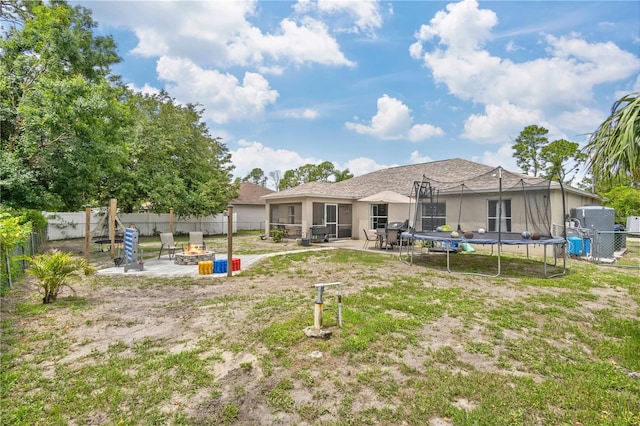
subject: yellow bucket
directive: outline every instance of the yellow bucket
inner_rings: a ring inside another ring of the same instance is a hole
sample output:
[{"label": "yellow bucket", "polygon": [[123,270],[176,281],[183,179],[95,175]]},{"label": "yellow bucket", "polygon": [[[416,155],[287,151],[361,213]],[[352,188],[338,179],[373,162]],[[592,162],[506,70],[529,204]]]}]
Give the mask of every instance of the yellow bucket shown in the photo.
[{"label": "yellow bucket", "polygon": [[211,261],[201,261],[199,262],[198,263],[198,271],[200,275],[205,275],[214,273],[213,272],[213,262]]}]

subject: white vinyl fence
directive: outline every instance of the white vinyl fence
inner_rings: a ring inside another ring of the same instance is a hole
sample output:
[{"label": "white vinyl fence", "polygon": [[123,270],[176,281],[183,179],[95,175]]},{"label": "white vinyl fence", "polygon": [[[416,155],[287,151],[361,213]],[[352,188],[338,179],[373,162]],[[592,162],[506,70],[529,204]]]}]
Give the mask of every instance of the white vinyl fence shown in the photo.
[{"label": "white vinyl fence", "polygon": [[[59,240],[85,237],[85,212],[42,212],[48,220],[48,240]],[[174,235],[186,234],[192,231],[200,231],[207,235],[226,235],[228,228],[228,218],[222,214],[192,218],[183,218],[174,216],[173,225],[173,231]],[[133,224],[138,230],[141,236],[153,236],[163,232],[170,232],[170,214],[133,213],[126,214],[118,214],[118,218],[125,228]],[[100,229],[96,229],[105,215],[104,211],[94,210],[91,215],[90,226],[92,237],[103,236],[108,237],[108,222],[106,218],[102,222]],[[237,212],[233,213],[233,232],[236,233],[238,229]]]}]

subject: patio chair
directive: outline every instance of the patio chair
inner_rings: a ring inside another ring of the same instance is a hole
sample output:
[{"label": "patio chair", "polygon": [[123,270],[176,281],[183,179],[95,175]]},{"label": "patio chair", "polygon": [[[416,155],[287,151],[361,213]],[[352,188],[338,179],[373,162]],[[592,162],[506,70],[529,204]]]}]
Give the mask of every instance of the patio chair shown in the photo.
[{"label": "patio chair", "polygon": [[389,231],[386,233],[386,237],[384,243],[385,249],[389,250],[389,247],[394,248],[393,246],[399,244],[398,235],[400,234],[396,231]]},{"label": "patio chair", "polygon": [[157,259],[160,259],[163,249],[167,249],[169,256],[169,260],[172,260],[175,254],[176,250],[180,248],[184,251],[183,245],[178,246],[174,241],[173,233],[160,233],[161,242],[161,246],[159,254]]},{"label": "patio chair", "polygon": [[368,247],[369,242],[373,241],[376,243],[375,245],[377,249],[378,244],[378,240],[377,236],[374,231],[370,231],[370,233],[369,233],[364,229],[363,229],[365,240],[363,246],[364,250]]},{"label": "patio chair", "polygon": [[188,243],[190,247],[197,246],[202,250],[206,250],[206,244],[204,240],[203,233],[204,232],[189,232],[189,241]]}]

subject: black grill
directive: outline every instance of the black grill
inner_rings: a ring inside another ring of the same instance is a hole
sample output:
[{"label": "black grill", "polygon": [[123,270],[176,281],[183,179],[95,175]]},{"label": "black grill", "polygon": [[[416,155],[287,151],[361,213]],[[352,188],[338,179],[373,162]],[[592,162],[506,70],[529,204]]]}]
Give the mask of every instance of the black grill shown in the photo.
[{"label": "black grill", "polygon": [[396,243],[391,243],[392,247],[395,244],[399,244],[400,240],[400,234],[408,230],[409,226],[408,225],[408,219],[402,222],[388,222],[386,226],[386,235],[388,240],[391,233],[397,233]]},{"label": "black grill", "polygon": [[389,222],[386,227],[387,232],[388,231],[394,231],[403,232],[408,230],[408,219],[402,222]]},{"label": "black grill", "polygon": [[329,230],[327,226],[326,226],[315,225],[310,228],[310,235],[313,240],[316,240],[321,239],[325,242],[328,242],[328,232]]}]

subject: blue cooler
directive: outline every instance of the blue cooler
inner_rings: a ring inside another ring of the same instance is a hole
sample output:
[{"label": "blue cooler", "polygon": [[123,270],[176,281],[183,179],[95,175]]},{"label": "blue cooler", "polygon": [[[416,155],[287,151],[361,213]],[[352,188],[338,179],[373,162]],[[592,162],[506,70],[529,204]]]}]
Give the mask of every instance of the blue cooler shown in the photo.
[{"label": "blue cooler", "polygon": [[583,242],[582,238],[578,237],[570,237],[568,238],[569,244],[569,254],[572,255],[582,255],[583,253]]},{"label": "blue cooler", "polygon": [[225,259],[214,260],[214,273],[226,273],[227,271],[227,260]]}]

